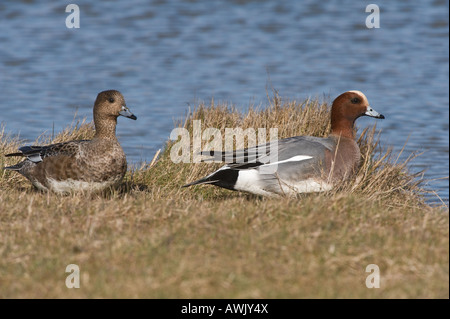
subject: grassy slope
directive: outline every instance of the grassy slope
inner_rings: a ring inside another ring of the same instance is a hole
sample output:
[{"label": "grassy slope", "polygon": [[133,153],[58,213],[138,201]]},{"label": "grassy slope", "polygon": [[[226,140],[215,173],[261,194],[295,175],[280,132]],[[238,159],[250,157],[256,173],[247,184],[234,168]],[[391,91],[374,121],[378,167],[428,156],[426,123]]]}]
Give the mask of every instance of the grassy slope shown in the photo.
[{"label": "grassy slope", "polygon": [[[155,165],[131,169],[121,187],[101,194],[75,194],[63,197],[34,191],[26,180],[14,173],[2,172],[0,179],[0,297],[66,297],[261,298],[449,298],[449,222],[447,208],[431,208],[422,201],[420,184],[407,170],[406,163],[396,163],[389,150],[380,150],[372,130],[363,133],[359,141],[363,156],[361,168],[355,178],[329,193],[304,195],[298,198],[267,199],[207,186],[180,189],[181,185],[202,176],[221,164],[174,164],[170,160],[168,151],[164,151]],[[245,115],[223,105],[199,106],[181,125],[191,130],[191,119],[202,119],[204,127],[278,127],[280,137],[304,134],[322,136],[328,132],[328,106],[315,101],[283,102],[276,98],[266,111],[251,109]],[[81,289],[68,289],[65,285],[65,267],[72,263],[79,264],[81,272]],[[69,128],[53,141],[92,137],[92,126],[83,124]],[[381,289],[368,289],[365,285],[367,264],[380,266]],[[14,151],[21,142],[0,133],[0,155]],[[0,156],[0,165],[10,165],[16,160]],[[41,138],[40,143],[51,142]]]}]

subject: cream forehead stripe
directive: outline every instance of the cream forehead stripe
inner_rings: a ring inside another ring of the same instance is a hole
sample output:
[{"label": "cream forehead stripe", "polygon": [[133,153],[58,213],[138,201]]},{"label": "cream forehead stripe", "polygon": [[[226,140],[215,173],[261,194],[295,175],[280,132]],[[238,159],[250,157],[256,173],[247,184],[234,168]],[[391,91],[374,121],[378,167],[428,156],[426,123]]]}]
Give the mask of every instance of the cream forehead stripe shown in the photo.
[{"label": "cream forehead stripe", "polygon": [[360,95],[367,103],[368,101],[366,97],[365,94],[364,95],[361,91],[355,90],[350,90],[352,91],[347,91],[353,93]]}]

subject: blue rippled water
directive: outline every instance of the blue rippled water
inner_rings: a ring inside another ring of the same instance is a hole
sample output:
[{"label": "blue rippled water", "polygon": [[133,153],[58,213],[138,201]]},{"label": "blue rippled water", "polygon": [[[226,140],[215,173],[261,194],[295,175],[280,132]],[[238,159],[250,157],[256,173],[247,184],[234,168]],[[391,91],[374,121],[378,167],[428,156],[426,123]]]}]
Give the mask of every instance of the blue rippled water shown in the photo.
[{"label": "blue rippled water", "polygon": [[[332,98],[345,91],[355,89],[363,91],[375,109],[386,115],[386,120],[377,122],[383,146],[392,145],[397,153],[408,140],[403,156],[424,151],[412,164],[412,171],[426,169],[425,178],[431,179],[428,187],[438,194],[429,198],[431,203],[440,203],[438,196],[448,205],[449,193],[449,179],[438,179],[449,175],[449,116],[448,1],[435,0],[411,2],[399,1],[377,1],[380,11],[380,28],[368,29],[365,24],[367,4],[359,1],[254,1],[246,0],[224,1],[75,1],[80,9],[80,29],[67,29],[65,2],[24,0],[20,1],[1,1],[0,6],[0,118],[7,131],[31,142],[42,133],[64,128],[74,117],[91,119],[92,106],[97,93],[106,89],[117,89],[123,92],[129,106],[139,119],[132,123],[120,118],[118,129],[120,140],[131,162],[149,161],[168,138],[175,120],[183,117],[189,107],[199,101],[217,100],[230,102],[243,109],[250,104],[267,106],[266,91],[268,77],[281,96],[293,99],[328,96]],[[373,119],[358,119],[359,128],[373,124]]]}]

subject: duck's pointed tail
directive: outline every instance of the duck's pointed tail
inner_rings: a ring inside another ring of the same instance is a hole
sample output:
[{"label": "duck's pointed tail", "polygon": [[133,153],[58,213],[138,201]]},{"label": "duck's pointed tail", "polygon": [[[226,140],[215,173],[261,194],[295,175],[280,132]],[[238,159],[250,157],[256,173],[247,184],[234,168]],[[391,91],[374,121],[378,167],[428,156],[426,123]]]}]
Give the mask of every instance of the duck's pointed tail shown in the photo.
[{"label": "duck's pointed tail", "polygon": [[[19,163],[11,166],[5,167],[2,168],[5,170],[13,170],[17,171],[21,169],[23,165],[23,162],[21,162]],[[15,153],[6,154],[3,156],[8,157],[14,157],[18,156],[22,157],[25,155],[21,152],[17,152]]]},{"label": "duck's pointed tail", "polygon": [[23,166],[22,163],[18,163],[18,164],[12,166],[4,167],[3,168],[4,170],[8,170],[19,171],[22,167]]},{"label": "duck's pointed tail", "polygon": [[25,155],[21,152],[16,152],[18,153],[12,153],[3,155],[6,157],[12,157],[19,156],[23,157]]},{"label": "duck's pointed tail", "polygon": [[188,184],[183,185],[182,188],[187,187],[195,185],[204,184],[209,184],[217,182],[219,180],[213,180],[212,181],[211,176],[206,176],[208,177],[205,177],[196,181],[192,182]]}]

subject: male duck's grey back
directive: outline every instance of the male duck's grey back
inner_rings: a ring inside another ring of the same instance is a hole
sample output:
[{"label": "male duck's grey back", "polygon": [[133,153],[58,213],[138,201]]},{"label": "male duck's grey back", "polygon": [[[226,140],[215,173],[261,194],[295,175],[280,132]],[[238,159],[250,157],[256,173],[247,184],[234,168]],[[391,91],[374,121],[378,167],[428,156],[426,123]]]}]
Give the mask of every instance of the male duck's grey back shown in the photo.
[{"label": "male duck's grey back", "polygon": [[92,140],[78,140],[44,146],[26,146],[19,148],[19,152],[5,155],[6,156],[21,156],[27,159],[13,166],[5,167],[5,169],[17,171],[31,181],[34,186],[42,190],[51,190],[57,193],[65,193],[83,190],[100,190],[120,182],[125,174],[127,167],[126,157],[116,137],[115,132],[118,116],[124,116],[136,120],[136,118],[126,106],[125,100],[120,92],[115,90],[107,90],[99,93],[94,105],[94,112],[95,135]]}]

